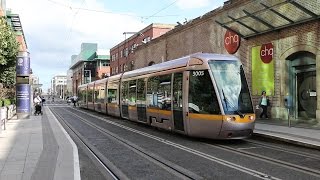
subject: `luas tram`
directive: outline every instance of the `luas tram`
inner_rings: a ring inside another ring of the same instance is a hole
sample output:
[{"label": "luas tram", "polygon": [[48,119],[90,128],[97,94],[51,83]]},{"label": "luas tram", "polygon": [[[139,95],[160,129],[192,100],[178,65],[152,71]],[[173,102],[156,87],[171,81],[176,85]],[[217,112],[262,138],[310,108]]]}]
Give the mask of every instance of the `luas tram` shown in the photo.
[{"label": "luas tram", "polygon": [[100,80],[79,86],[78,91],[79,103],[81,107],[138,122],[143,123],[160,128],[194,137],[198,137],[216,139],[237,139],[246,138],[252,135],[254,127],[255,117],[251,98],[243,67],[240,61],[237,57],[228,55],[203,53],[197,53],[188,56],[143,68],[123,73]]}]

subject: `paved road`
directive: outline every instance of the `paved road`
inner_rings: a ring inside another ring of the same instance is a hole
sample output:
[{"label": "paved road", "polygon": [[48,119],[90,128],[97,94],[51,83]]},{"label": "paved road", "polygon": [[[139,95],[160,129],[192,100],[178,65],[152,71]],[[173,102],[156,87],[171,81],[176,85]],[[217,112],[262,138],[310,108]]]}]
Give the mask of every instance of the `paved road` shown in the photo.
[{"label": "paved road", "polygon": [[[65,104],[49,104],[50,108],[62,123],[67,123],[73,130],[80,137],[89,145],[105,164],[113,166],[109,167],[119,177],[123,177],[133,179],[320,179],[320,155],[318,151],[292,145],[284,144],[278,142],[252,138],[247,140],[219,141],[192,138],[176,134],[171,133],[140,124],[107,116],[90,111],[74,108]],[[93,172],[99,177],[106,172],[100,174],[96,171]],[[96,168],[102,170],[102,168]]]}]

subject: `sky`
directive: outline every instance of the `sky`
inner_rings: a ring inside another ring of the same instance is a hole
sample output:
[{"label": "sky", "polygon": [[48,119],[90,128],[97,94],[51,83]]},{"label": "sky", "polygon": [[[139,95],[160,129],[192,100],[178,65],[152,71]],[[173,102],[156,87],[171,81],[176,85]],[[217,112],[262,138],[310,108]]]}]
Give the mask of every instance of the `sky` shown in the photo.
[{"label": "sky", "polygon": [[209,12],[223,5],[224,0],[121,0],[6,0],[6,8],[11,9],[12,13],[19,14],[31,59],[31,67],[35,75],[39,77],[42,88],[45,92],[50,86],[50,81],[55,75],[66,74],[71,64],[71,56],[80,54],[81,43],[85,42],[98,44],[98,48],[110,52],[108,50],[125,39],[123,32],[137,32],[141,30],[152,23],[175,24],[196,18]]}]

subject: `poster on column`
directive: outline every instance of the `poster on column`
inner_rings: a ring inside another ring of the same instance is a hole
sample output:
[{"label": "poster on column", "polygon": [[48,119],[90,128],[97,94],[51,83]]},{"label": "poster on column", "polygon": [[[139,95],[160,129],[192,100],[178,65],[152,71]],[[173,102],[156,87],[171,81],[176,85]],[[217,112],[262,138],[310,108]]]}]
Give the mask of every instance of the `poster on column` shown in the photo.
[{"label": "poster on column", "polygon": [[274,68],[273,51],[274,51],[272,42],[267,44],[264,44],[260,46],[256,46],[252,48],[252,94],[255,95],[261,95],[261,91],[266,91],[269,96],[274,94]]},{"label": "poster on column", "polygon": [[17,113],[29,113],[30,111],[30,85],[28,84],[18,84],[16,85],[17,99]]},{"label": "poster on column", "polygon": [[18,58],[17,56],[16,71],[17,76],[29,76],[30,72],[30,58],[27,56],[19,56]]}]

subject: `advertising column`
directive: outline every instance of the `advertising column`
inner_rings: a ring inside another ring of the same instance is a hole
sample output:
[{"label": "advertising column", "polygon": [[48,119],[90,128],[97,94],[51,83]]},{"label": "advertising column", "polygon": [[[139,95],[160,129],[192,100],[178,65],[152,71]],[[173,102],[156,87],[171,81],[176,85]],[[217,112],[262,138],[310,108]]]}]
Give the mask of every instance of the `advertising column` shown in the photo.
[{"label": "advertising column", "polygon": [[18,119],[29,119],[31,110],[30,106],[30,102],[31,92],[29,81],[30,71],[30,60],[29,53],[25,51],[20,51],[17,57],[16,70],[16,89],[17,115]]}]

